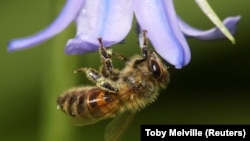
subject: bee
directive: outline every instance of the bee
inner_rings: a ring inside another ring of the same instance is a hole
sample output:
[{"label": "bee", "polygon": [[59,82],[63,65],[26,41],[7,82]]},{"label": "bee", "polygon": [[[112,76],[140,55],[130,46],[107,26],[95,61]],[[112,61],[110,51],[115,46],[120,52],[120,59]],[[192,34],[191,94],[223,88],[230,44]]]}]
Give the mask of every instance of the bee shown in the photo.
[{"label": "bee", "polygon": [[[65,93],[58,97],[57,102],[59,108],[67,114],[73,117],[73,124],[82,125],[92,124],[104,119],[112,118],[121,115],[127,115],[127,113],[135,113],[137,112],[156,100],[159,94],[159,90],[165,88],[169,82],[170,74],[169,76],[168,68],[157,54],[152,50],[148,48],[148,41],[146,35],[146,30],[143,33],[143,46],[141,49],[141,55],[136,55],[130,58],[128,58],[120,54],[112,52],[104,47],[101,38],[98,39],[100,44],[99,52],[102,64],[99,71],[92,68],[80,68],[75,71],[75,73],[82,72],[86,73],[87,78],[95,84],[95,86],[88,86],[73,88],[66,91]],[[111,57],[115,57],[124,61],[126,66],[121,70],[113,68]]]}]

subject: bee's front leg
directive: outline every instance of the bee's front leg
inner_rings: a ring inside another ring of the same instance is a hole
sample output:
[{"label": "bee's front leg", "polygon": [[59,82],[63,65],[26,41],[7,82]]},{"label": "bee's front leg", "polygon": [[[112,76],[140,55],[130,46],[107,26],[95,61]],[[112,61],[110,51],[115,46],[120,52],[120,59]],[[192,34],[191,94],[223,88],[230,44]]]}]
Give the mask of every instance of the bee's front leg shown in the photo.
[{"label": "bee's front leg", "polygon": [[107,50],[106,51],[106,47],[105,49],[104,46],[102,42],[102,40],[100,37],[98,40],[100,44],[99,53],[100,53],[101,61],[103,65],[102,65],[100,70],[104,77],[106,77],[106,78],[113,74],[113,67],[111,58],[112,52],[111,52],[112,50],[111,49]]},{"label": "bee's front leg", "polygon": [[117,93],[119,89],[118,89],[113,81],[111,81],[103,76],[103,75],[96,70],[92,68],[80,68],[76,70],[75,73],[81,72],[85,72],[88,79],[94,83],[100,88],[110,92]]},{"label": "bee's front leg", "polygon": [[143,36],[143,41],[141,49],[142,58],[137,60],[136,59],[133,66],[136,67],[138,67],[136,66],[143,62],[147,60],[149,53],[148,44],[148,40],[146,34],[147,31],[145,30],[142,31],[143,33],[142,32]]}]

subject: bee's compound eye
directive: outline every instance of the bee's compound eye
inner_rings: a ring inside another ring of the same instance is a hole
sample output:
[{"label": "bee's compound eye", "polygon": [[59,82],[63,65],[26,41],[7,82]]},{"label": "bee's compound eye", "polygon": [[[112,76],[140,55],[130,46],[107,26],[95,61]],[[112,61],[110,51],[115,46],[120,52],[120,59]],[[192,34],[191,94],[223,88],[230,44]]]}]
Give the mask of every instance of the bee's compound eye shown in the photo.
[{"label": "bee's compound eye", "polygon": [[150,60],[150,66],[152,73],[155,78],[158,78],[161,74],[161,69],[157,61],[155,60]]}]

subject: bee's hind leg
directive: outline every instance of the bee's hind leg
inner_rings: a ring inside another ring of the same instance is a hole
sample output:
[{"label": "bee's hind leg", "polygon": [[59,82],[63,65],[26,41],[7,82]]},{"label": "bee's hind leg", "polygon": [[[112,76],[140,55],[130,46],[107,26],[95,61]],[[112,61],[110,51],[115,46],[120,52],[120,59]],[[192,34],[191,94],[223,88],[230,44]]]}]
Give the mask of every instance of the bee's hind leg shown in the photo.
[{"label": "bee's hind leg", "polygon": [[116,87],[114,82],[109,80],[110,79],[105,78],[101,73],[96,70],[92,68],[80,68],[76,70],[75,73],[84,72],[85,72],[88,79],[94,83],[100,88],[110,92],[117,93],[119,89]]}]

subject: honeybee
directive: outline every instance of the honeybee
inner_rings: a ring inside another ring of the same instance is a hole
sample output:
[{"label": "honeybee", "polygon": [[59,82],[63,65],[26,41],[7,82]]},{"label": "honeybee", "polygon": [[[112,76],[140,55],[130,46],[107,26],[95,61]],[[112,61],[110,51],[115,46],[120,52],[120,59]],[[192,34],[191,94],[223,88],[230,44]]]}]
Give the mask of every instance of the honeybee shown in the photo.
[{"label": "honeybee", "polygon": [[[132,118],[134,114],[156,100],[159,94],[158,92],[160,88],[165,88],[169,82],[170,75],[167,68],[159,56],[153,51],[147,47],[148,43],[146,35],[146,31],[143,31],[143,40],[142,55],[136,55],[131,58],[128,58],[120,54],[112,52],[104,47],[102,43],[102,38],[98,39],[100,44],[99,52],[100,54],[102,65],[99,72],[92,68],[81,68],[76,70],[75,73],[82,72],[86,73],[87,78],[97,86],[87,86],[74,88],[70,89],[60,96],[58,97],[57,101],[58,107],[67,114],[73,117],[73,124],[82,125],[92,124],[104,119],[116,117],[123,118],[123,123],[125,118]],[[126,63],[124,68],[120,70],[113,68],[111,57],[116,57],[122,60]],[[114,130],[110,128],[115,124],[119,124],[120,120],[114,119],[117,120],[110,125],[107,130]],[[105,131],[108,135],[110,131]]]}]

